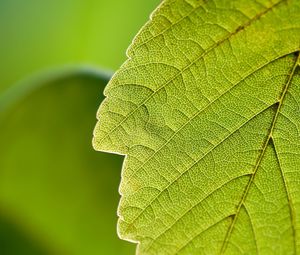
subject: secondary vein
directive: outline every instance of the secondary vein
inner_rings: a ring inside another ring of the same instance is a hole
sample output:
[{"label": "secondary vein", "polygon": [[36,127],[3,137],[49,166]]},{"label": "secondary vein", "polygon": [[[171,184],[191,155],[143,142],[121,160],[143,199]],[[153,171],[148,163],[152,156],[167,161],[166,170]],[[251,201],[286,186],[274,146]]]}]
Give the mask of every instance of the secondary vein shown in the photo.
[{"label": "secondary vein", "polygon": [[153,91],[153,93],[145,99],[132,111],[127,115],[125,116],[123,120],[118,123],[110,132],[106,134],[98,141],[94,140],[94,143],[100,144],[109,136],[114,132],[131,116],[136,112],[138,111],[138,109],[151,99],[154,95],[164,88],[183,73],[184,71],[189,70],[191,66],[208,54],[210,52],[217,48],[220,45],[224,43],[230,39],[230,38],[244,30],[248,27],[252,25],[255,21],[259,20],[268,13],[272,10],[279,6],[281,4],[285,2],[287,2],[287,0],[281,0],[270,6],[271,7],[266,8],[243,24],[242,24],[236,28],[233,32],[230,32],[225,36],[218,41],[213,44],[205,50],[198,56],[186,66],[179,71],[172,77],[163,84],[160,87]]},{"label": "secondary vein", "polygon": [[294,254],[297,254],[296,232],[295,225],[296,227],[295,219],[295,215],[294,208],[292,204],[292,199],[291,199],[289,190],[284,173],[282,169],[282,168],[278,153],[277,154],[276,146],[274,140],[273,141],[274,149],[276,157],[277,160],[279,165],[280,171],[284,186],[287,197],[289,207],[291,223],[293,235],[294,249]]},{"label": "secondary vein", "polygon": [[276,112],[272,121],[269,133],[264,144],[261,152],[259,156],[253,172],[246,187],[245,188],[243,195],[237,207],[237,209],[234,217],[229,227],[224,239],[221,249],[220,254],[224,254],[228,245],[228,243],[237,220],[242,206],[243,205],[248,194],[251,186],[252,185],[257,172],[266,152],[267,148],[269,144],[272,140],[273,132],[279,115],[286,95],[300,60],[300,54],[298,50],[297,57],[295,58],[295,62],[289,75],[280,98],[277,104],[278,104]]}]

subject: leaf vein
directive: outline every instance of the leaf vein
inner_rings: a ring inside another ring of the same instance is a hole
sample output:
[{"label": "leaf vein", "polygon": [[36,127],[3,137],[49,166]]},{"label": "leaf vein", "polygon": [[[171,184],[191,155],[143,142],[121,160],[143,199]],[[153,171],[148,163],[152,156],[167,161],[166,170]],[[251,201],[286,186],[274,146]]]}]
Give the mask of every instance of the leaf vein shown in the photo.
[{"label": "leaf vein", "polygon": [[216,42],[192,61],[180,71],[176,74],[170,79],[156,90],[149,96],[144,100],[132,111],[118,124],[106,135],[103,136],[97,143],[101,144],[104,140],[114,132],[131,116],[142,106],[149,100],[157,93],[162,89],[164,88],[185,71],[189,69],[190,67],[209,53],[223,43],[227,41],[233,36],[244,30],[256,21],[258,20],[272,10],[282,3],[288,1],[286,0],[281,0],[267,8],[253,17],[243,24],[237,27],[236,30],[231,33],[230,33],[222,39],[220,41]]},{"label": "leaf vein", "polygon": [[246,121],[239,126],[238,128],[228,135],[222,140],[207,152],[197,160],[190,166],[186,169],[178,176],[173,180],[166,186],[161,190],[159,194],[154,197],[148,204],[137,216],[131,223],[127,228],[128,229],[131,227],[142,214],[142,213],[156,201],[165,190],[166,190],[173,184],[181,178],[191,169],[202,160],[207,156],[219,146],[223,143],[233,135],[237,132],[248,123],[252,120],[254,119],[262,113],[274,106],[275,104],[272,105],[267,107],[262,110],[251,118]]},{"label": "leaf vein", "polygon": [[240,212],[241,207],[244,203],[249,192],[251,185],[252,185],[257,172],[266,152],[268,146],[272,141],[272,137],[275,126],[284,100],[291,82],[296,70],[300,57],[299,50],[297,53],[297,57],[295,58],[295,62],[289,75],[286,83],[283,89],[282,95],[281,95],[280,99],[277,104],[278,106],[270,127],[269,133],[264,144],[258,159],[251,177],[247,185],[246,186],[241,199],[237,207],[236,213],[232,222],[230,226],[229,227],[224,239],[221,249],[220,254],[224,254],[225,252],[230,238],[234,227]]},{"label": "leaf vein", "polygon": [[295,214],[293,205],[289,190],[286,180],[285,175],[282,168],[278,153],[276,148],[275,141],[272,139],[277,162],[278,162],[282,179],[283,181],[286,194],[288,202],[289,207],[291,224],[292,228],[294,249],[294,254],[297,254],[296,232],[295,225],[296,227],[295,218]]}]

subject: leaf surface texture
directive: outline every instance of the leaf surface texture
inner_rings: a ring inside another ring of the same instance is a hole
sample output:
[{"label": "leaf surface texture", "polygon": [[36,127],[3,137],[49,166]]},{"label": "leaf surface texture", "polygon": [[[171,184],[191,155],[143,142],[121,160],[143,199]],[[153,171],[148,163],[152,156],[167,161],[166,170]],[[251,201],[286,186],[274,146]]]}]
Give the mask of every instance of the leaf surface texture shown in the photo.
[{"label": "leaf surface texture", "polygon": [[102,104],[98,113],[99,120],[94,133],[94,147],[98,150],[126,154],[120,187],[121,199],[118,212],[119,216],[118,230],[121,237],[138,243],[138,254],[300,254],[300,81],[299,55],[300,41],[300,0],[259,1],[197,0],[165,0],[152,15],[150,20],[139,33],[128,50],[128,59],[111,80],[105,91],[106,100]]}]

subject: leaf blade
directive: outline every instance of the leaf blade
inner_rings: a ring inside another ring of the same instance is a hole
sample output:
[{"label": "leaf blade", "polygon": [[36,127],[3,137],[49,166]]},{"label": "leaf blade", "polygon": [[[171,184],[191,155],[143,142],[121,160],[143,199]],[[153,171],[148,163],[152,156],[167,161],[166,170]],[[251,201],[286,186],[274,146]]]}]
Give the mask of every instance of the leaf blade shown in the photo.
[{"label": "leaf blade", "polygon": [[[213,240],[219,247],[209,255],[223,253],[233,247],[232,241],[227,241],[227,233],[232,221],[238,220],[235,210],[243,205],[229,187],[222,198],[229,205],[219,208],[201,199],[218,187],[228,183],[240,191],[240,199],[244,192],[241,186],[248,187],[242,182],[262,167],[255,164],[264,160],[264,155],[269,148],[270,130],[274,131],[274,142],[277,131],[274,124],[279,116],[278,106],[282,94],[286,94],[287,80],[291,82],[298,75],[295,57],[299,53],[300,39],[297,33],[300,24],[292,18],[299,18],[299,1],[261,1],[250,4],[246,1],[217,1],[213,2],[191,1],[164,1],[154,14],[151,21],[142,29],[129,50],[129,58],[116,74],[104,92],[107,97],[98,114],[99,121],[95,130],[94,147],[99,150],[126,154],[120,190],[122,197],[119,207],[119,232],[122,238],[139,242],[139,254],[178,254],[202,254],[213,245],[209,239],[195,241],[192,237],[207,228],[217,232]],[[247,209],[241,209],[250,236],[250,225],[254,226],[252,232],[264,238],[264,242],[255,242],[252,251],[286,253],[300,244],[296,236],[293,245],[273,239],[257,230],[257,222],[249,216],[254,212]],[[217,210],[212,218],[204,215],[210,208]],[[229,182],[240,177],[244,180],[237,185]],[[198,205],[188,217],[184,213]],[[214,202],[220,202],[222,196],[216,195]],[[277,236],[288,235],[279,230]],[[283,193],[282,182],[276,179]],[[264,231],[272,231],[268,226],[264,226]],[[232,254],[240,254],[237,248]],[[279,200],[286,206],[288,201]],[[277,169],[278,165],[272,164],[273,169]],[[211,221],[211,226],[204,226]],[[248,249],[244,243],[242,247]]]}]

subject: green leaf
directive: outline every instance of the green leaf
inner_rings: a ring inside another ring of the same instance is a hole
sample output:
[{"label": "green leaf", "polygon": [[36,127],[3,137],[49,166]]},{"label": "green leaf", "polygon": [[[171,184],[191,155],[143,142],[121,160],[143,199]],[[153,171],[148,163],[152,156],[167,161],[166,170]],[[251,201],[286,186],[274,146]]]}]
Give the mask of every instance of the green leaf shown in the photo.
[{"label": "green leaf", "polygon": [[7,217],[0,215],[0,240],[1,254],[6,255],[44,255],[48,254],[37,242],[33,242],[32,238],[22,231],[18,225],[11,221],[7,219]]},{"label": "green leaf", "polygon": [[0,210],[4,220],[0,222],[0,253],[4,255],[44,254],[65,255],[112,254],[132,254],[134,248],[118,238],[116,232],[117,217],[115,213],[119,197],[117,192],[120,176],[120,171],[122,160],[120,156],[105,154],[99,154],[94,151],[91,144],[91,135],[95,121],[95,109],[103,97],[101,93],[109,76],[98,71],[78,69],[55,73],[51,72],[34,79],[29,83],[13,89],[4,97],[0,99],[0,138],[1,142],[0,153]]},{"label": "green leaf", "polygon": [[100,108],[98,115],[99,121],[95,129],[94,146],[97,150],[126,154],[121,181],[118,230],[121,238],[138,243],[138,254],[300,254],[300,73],[299,63],[300,35],[300,0],[261,0],[257,1],[241,0],[219,0],[211,1],[189,0],[165,0],[155,12],[151,19],[136,37],[128,52],[129,58],[112,79],[105,91],[106,98]]}]

